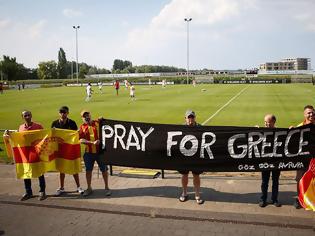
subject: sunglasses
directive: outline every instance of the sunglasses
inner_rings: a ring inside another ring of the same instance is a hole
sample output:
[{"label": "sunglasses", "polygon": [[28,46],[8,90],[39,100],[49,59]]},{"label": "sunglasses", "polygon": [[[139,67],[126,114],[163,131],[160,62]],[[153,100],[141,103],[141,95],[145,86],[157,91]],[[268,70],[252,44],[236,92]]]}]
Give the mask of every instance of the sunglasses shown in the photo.
[{"label": "sunglasses", "polygon": [[24,114],[23,116],[24,118],[32,116],[29,114]]},{"label": "sunglasses", "polygon": [[64,114],[66,114],[68,112],[64,110],[60,110],[59,113]]}]

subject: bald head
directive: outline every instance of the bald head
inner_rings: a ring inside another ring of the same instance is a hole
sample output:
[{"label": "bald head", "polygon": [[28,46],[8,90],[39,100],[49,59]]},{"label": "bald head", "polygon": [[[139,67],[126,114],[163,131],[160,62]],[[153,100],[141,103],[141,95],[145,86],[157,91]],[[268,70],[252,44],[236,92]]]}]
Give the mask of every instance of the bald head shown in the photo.
[{"label": "bald head", "polygon": [[269,128],[273,128],[275,127],[276,119],[275,115],[271,114],[266,114],[268,115],[265,115],[264,119],[265,127]]}]

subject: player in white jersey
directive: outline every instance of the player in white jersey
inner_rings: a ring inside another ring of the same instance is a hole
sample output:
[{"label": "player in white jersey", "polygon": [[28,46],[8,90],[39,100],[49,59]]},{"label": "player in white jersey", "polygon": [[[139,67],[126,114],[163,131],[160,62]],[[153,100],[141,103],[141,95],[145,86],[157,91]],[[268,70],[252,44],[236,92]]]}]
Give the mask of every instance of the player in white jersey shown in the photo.
[{"label": "player in white jersey", "polygon": [[130,89],[129,87],[130,91],[130,96],[132,100],[135,100],[135,89],[134,85],[130,84]]},{"label": "player in white jersey", "polygon": [[99,82],[98,85],[99,90],[101,94],[103,93],[102,88],[103,85],[102,82]]},{"label": "player in white jersey", "polygon": [[87,87],[86,88],[86,93],[87,95],[85,101],[89,101],[91,98],[93,90],[92,89],[91,83],[88,83]]}]

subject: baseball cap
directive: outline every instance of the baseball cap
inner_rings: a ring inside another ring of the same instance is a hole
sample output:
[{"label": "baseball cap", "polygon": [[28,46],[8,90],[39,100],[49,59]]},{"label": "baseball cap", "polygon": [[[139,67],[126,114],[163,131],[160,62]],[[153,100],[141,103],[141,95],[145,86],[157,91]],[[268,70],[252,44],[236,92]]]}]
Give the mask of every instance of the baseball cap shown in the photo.
[{"label": "baseball cap", "polygon": [[196,117],[195,112],[191,110],[187,110],[185,114],[185,117],[188,118],[190,116]]},{"label": "baseball cap", "polygon": [[62,106],[61,108],[60,106],[59,112],[61,113],[65,113],[69,112],[69,108],[66,106]]},{"label": "baseball cap", "polygon": [[82,118],[84,115],[84,114],[88,113],[89,114],[91,113],[87,110],[82,110],[80,114]]}]

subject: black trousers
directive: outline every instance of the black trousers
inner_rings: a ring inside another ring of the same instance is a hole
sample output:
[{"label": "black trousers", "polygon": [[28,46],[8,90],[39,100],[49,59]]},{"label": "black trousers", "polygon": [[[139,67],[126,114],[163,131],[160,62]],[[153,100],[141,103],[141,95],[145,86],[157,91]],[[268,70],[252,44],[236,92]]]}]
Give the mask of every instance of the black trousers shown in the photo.
[{"label": "black trousers", "polygon": [[[30,195],[33,195],[32,190],[31,183],[31,179],[24,179],[24,182],[26,193]],[[45,192],[45,187],[46,187],[44,175],[43,175],[39,177],[39,182],[40,192]]]},{"label": "black trousers", "polygon": [[261,172],[262,178],[261,189],[262,193],[261,198],[262,201],[266,201],[267,200],[268,190],[268,186],[271,173],[272,175],[272,194],[271,199],[274,203],[274,201],[278,201],[279,180],[280,174],[280,170],[274,170],[270,171],[263,171]]}]

